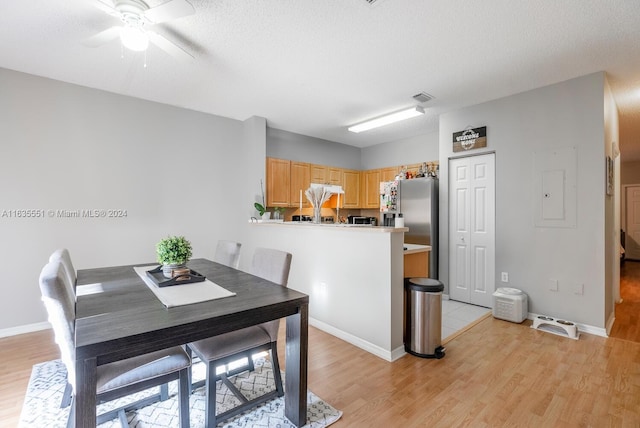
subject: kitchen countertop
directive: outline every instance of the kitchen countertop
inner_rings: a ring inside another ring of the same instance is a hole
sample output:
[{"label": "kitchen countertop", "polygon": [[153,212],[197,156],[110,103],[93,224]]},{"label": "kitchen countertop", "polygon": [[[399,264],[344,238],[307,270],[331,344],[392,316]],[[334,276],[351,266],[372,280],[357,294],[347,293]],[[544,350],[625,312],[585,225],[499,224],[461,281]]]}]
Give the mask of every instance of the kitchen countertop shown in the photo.
[{"label": "kitchen countertop", "polygon": [[409,244],[405,243],[403,247],[407,249],[405,251],[404,249],[404,254],[411,254],[431,251],[432,247],[428,245]]},{"label": "kitchen countertop", "polygon": [[311,228],[320,228],[336,230],[337,229],[352,231],[374,232],[389,233],[407,232],[410,229],[406,227],[399,228],[379,226],[373,226],[365,224],[326,223],[298,222],[289,221],[283,222],[284,221],[272,222],[249,222],[252,224],[270,227],[281,227],[285,226]]}]

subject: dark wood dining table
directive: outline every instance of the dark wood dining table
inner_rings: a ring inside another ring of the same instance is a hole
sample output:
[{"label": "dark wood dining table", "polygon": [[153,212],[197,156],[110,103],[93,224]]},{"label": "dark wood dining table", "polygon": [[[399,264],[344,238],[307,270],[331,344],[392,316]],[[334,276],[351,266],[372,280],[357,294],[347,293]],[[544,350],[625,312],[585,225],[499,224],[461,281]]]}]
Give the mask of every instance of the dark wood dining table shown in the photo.
[{"label": "dark wood dining table", "polygon": [[[308,296],[304,294],[239,270],[204,259],[193,259],[186,265],[211,281],[237,295],[203,302],[167,308],[160,302],[134,270],[134,266],[145,266],[153,263],[79,270],[77,276],[78,295],[76,306],[75,338],[76,368],[75,426],[84,428],[96,426],[96,386],[97,366],[154,351],[188,343],[275,319],[286,318],[285,387],[285,416],[298,427],[306,424],[307,404]],[[82,285],[93,284],[90,293],[81,293]]]}]

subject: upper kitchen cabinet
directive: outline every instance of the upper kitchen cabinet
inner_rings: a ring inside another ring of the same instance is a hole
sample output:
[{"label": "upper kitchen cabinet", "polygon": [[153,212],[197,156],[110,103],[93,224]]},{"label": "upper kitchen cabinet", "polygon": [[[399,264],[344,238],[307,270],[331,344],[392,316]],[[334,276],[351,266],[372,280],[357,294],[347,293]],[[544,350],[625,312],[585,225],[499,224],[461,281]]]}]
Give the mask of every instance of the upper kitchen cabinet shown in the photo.
[{"label": "upper kitchen cabinet", "polygon": [[290,168],[291,162],[287,160],[272,158],[267,158],[267,184],[266,188],[267,194],[267,206],[272,207],[278,206],[283,207],[289,207],[291,191],[291,181]]},{"label": "upper kitchen cabinet", "polygon": [[343,186],[343,169],[324,165],[310,164],[310,173],[311,183],[327,184]]},{"label": "upper kitchen cabinet", "polygon": [[327,172],[327,166],[324,165],[310,164],[310,179],[311,183],[315,183],[326,184],[328,183]]},{"label": "upper kitchen cabinet", "polygon": [[327,167],[327,184],[342,186],[343,184],[343,172],[344,170],[340,168],[331,167]]},{"label": "upper kitchen cabinet", "polygon": [[302,207],[307,208],[311,207],[309,200],[305,197],[305,192],[310,186],[311,181],[310,177],[311,167],[310,163],[291,161],[290,168],[290,196],[289,198],[290,206],[299,207],[300,205],[300,201],[302,201]]},{"label": "upper kitchen cabinet", "polygon": [[386,182],[387,181],[391,181],[395,180],[396,176],[398,175],[399,169],[398,167],[388,167],[380,170],[380,181]]},{"label": "upper kitchen cabinet", "polygon": [[374,170],[363,171],[363,181],[361,189],[363,190],[362,195],[362,204],[361,208],[374,208],[378,209],[380,206],[380,170]]},{"label": "upper kitchen cabinet", "polygon": [[350,170],[343,170],[343,191],[344,189],[343,202],[341,208],[360,208],[360,178],[361,174],[360,171]]}]

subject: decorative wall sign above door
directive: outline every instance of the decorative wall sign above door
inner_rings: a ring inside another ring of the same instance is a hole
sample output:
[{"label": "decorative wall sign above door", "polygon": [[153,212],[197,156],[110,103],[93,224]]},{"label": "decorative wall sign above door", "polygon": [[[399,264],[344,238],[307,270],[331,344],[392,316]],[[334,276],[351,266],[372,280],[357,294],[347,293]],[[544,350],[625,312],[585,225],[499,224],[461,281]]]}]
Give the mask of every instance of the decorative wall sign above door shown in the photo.
[{"label": "decorative wall sign above door", "polygon": [[453,133],[453,152],[458,152],[485,147],[487,146],[486,127],[473,128],[468,127],[463,131]]}]

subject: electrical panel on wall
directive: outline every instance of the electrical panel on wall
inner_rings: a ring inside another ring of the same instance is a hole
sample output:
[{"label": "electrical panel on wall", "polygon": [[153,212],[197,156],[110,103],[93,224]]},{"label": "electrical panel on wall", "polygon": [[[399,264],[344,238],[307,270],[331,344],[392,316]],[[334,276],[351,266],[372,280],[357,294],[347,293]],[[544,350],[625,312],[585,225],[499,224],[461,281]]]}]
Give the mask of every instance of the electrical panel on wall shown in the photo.
[{"label": "electrical panel on wall", "polygon": [[575,147],[568,148],[557,148],[538,151],[534,152],[533,176],[534,180],[534,205],[535,227],[576,228],[577,186],[577,152]]}]

